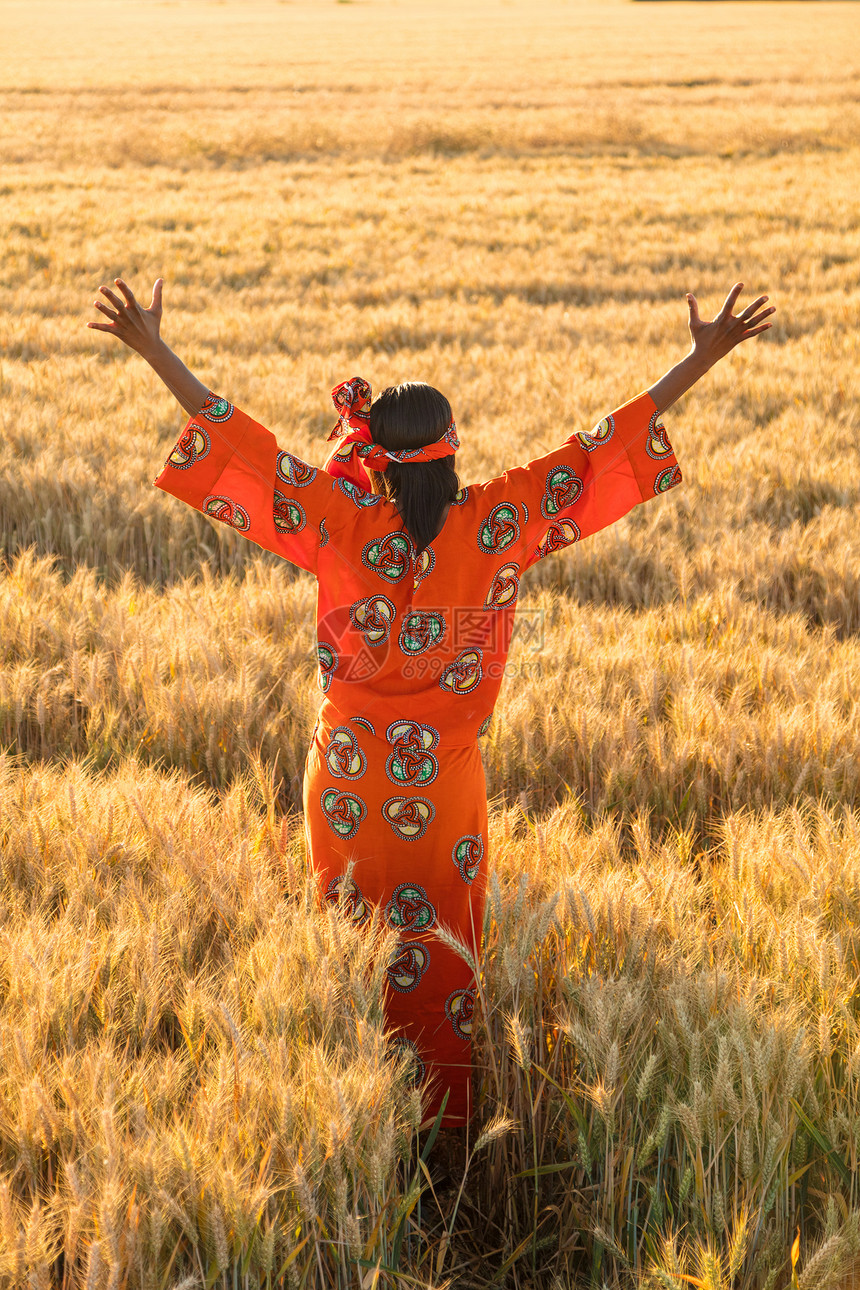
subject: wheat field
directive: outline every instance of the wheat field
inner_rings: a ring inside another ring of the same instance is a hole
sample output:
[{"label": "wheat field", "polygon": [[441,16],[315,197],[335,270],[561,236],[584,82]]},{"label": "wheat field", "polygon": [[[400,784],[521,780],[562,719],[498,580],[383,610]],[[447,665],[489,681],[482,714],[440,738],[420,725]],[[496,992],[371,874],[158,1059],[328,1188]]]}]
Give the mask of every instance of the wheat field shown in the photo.
[{"label": "wheat field", "polygon": [[[860,362],[860,19],[854,5],[540,0],[0,0],[0,958],[0,1288],[79,1290],[473,1288],[477,1290],[847,1290],[860,1282],[860,612],[857,373]],[[684,486],[527,575],[507,676],[483,753],[491,802],[491,871],[475,1050],[478,1115],[467,1137],[423,1129],[420,1096],[387,1051],[381,1010],[388,941],[317,907],[307,869],[300,816],[302,764],[315,713],[312,580],[151,487],[185,419],[142,361],[86,327],[97,286],[121,274],[142,291],[165,277],[165,336],[203,381],[274,429],[282,446],[319,465],[333,420],[329,389],[357,372],[375,384],[425,379],[449,395],[462,441],[457,463],[464,484],[540,454],[651,384],[687,350],[685,291],[711,316],[734,280],[778,305],[774,330],[737,350],[665,416]]]}]

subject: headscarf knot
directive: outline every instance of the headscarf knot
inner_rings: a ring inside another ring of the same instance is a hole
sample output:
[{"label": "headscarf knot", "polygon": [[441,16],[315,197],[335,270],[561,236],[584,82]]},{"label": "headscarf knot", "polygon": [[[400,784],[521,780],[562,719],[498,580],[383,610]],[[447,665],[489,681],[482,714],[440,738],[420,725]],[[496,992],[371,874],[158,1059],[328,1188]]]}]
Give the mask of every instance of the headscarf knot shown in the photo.
[{"label": "headscarf knot", "polygon": [[460,445],[453,418],[441,439],[420,447],[398,450],[389,450],[372,441],[369,424],[372,392],[370,384],[361,377],[354,377],[337,386],[332,392],[332,400],[339,415],[337,423],[329,436],[329,441],[338,440],[324,467],[333,476],[348,479],[366,491],[371,490],[368,470],[385,471],[391,462],[424,462],[438,459],[454,453]]}]

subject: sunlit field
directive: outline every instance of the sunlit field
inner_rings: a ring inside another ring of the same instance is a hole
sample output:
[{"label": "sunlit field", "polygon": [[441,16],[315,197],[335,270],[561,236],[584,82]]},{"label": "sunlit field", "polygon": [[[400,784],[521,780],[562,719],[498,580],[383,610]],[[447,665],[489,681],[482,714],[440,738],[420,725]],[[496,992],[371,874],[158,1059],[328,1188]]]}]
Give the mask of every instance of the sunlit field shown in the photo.
[{"label": "sunlit field", "polygon": [[[860,1283],[860,551],[857,374],[860,363],[860,15],[853,4],[577,3],[573,0],[297,0],[293,3],[0,0],[0,1039],[0,1288],[79,1290],[468,1288],[514,1290],[847,1290]],[[737,279],[778,305],[775,329],[739,348],[664,418],[685,482],[607,531],[538,565],[526,578],[508,673],[483,753],[491,799],[491,877],[475,1049],[478,1114],[467,1137],[423,1131],[420,1096],[386,1050],[381,1006],[389,942],[317,907],[306,866],[300,813],[302,765],[317,705],[311,579],[151,487],[186,418],[141,360],[86,326],[98,286],[121,274],[143,293],[165,277],[165,337],[205,382],[274,429],[282,447],[320,465],[334,418],[328,391],[342,379],[427,380],[449,395],[460,434],[460,481],[480,480],[542,453],[652,384],[687,348],[685,291],[709,318]]]}]

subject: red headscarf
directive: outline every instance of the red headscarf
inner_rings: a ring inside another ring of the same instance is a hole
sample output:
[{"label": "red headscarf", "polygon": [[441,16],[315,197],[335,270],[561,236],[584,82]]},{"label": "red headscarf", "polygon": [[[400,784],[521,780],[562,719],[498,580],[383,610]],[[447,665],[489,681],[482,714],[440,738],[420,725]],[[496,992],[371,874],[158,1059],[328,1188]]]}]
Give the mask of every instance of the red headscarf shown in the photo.
[{"label": "red headscarf", "polygon": [[368,468],[383,472],[391,461],[406,462],[423,462],[438,459],[454,453],[460,445],[453,418],[441,439],[422,447],[390,451],[372,441],[369,425],[372,386],[359,376],[343,382],[332,391],[332,399],[339,414],[339,419],[328,439],[337,441],[323,468],[331,475],[349,480],[365,491],[371,490]]}]

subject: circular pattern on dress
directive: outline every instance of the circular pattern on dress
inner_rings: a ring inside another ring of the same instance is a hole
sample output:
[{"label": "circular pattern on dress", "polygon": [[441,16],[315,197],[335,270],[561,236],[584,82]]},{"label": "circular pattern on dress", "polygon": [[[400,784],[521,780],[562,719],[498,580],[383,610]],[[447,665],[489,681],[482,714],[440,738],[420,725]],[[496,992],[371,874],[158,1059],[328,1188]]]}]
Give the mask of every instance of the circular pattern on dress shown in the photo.
[{"label": "circular pattern on dress", "polygon": [[413,546],[409,536],[401,531],[395,531],[379,539],[369,542],[363,547],[361,555],[362,563],[387,581],[393,583],[400,581],[410,570],[413,552]]},{"label": "circular pattern on dress", "polygon": [[441,641],[446,631],[445,617],[439,612],[413,610],[404,616],[398,641],[401,650],[411,656],[417,655]]},{"label": "circular pattern on dress", "polygon": [[385,595],[373,595],[355,602],[350,608],[350,622],[355,630],[362,633],[367,644],[373,647],[383,644],[388,640],[389,633],[396,614],[395,606]]},{"label": "circular pattern on dress", "polygon": [[560,464],[547,474],[544,494],[541,503],[541,514],[548,518],[555,516],[560,511],[574,504],[582,493],[583,483],[574,471]]},{"label": "circular pattern on dress", "polygon": [[360,889],[355,881],[345,875],[339,875],[330,881],[326,890],[324,898],[327,902],[339,906],[352,922],[358,925],[363,925],[371,918],[371,910]]},{"label": "circular pattern on dress", "polygon": [[452,853],[452,859],[459,871],[464,882],[471,885],[478,871],[479,866],[484,854],[484,843],[481,835],[462,835],[455,844]]},{"label": "circular pattern on dress", "polygon": [[325,526],[325,522],[324,518],[319,521],[320,543],[321,548],[327,545],[330,537]]},{"label": "circular pattern on dress", "polygon": [[682,476],[678,464],[668,468],[660,473],[655,480],[654,485],[654,493],[658,495],[668,490],[681,482]]},{"label": "circular pattern on dress", "polygon": [[582,448],[589,452],[606,443],[613,437],[615,426],[614,417],[610,415],[599,422],[591,432],[579,432],[575,436]]},{"label": "circular pattern on dress", "polygon": [[427,930],[435,925],[437,920],[437,911],[428,898],[424,887],[414,882],[404,882],[396,887],[385,909],[385,921],[390,927],[414,932]]},{"label": "circular pattern on dress", "polygon": [[451,505],[462,505],[467,500],[469,493],[469,487],[463,487],[458,489],[451,500]]},{"label": "circular pattern on dress", "polygon": [[289,534],[295,534],[304,528],[306,521],[306,516],[303,507],[294,499],[288,498],[276,488],[274,492],[273,515],[275,527],[278,532]]},{"label": "circular pattern on dress", "polygon": [[395,948],[392,959],[386,969],[389,984],[400,993],[408,993],[414,990],[419,984],[430,963],[430,952],[421,941],[415,942],[399,942]]},{"label": "circular pattern on dress", "polygon": [[547,530],[541,542],[536,549],[534,554],[536,559],[541,559],[579,540],[581,536],[581,532],[573,520],[566,518],[552,523]]},{"label": "circular pattern on dress", "polygon": [[355,734],[346,727],[341,726],[333,729],[323,755],[331,775],[339,778],[356,779],[364,775],[367,767],[367,759],[357,742]]},{"label": "circular pattern on dress", "polygon": [[453,1027],[455,1034],[461,1039],[467,1041],[472,1038],[473,1018],[475,1003],[475,990],[470,988],[453,991],[448,997],[445,1004],[445,1012]]},{"label": "circular pattern on dress", "polygon": [[375,736],[375,728],[372,722],[368,719],[358,716],[349,719],[354,723],[362,727]]},{"label": "circular pattern on dress", "polygon": [[481,723],[476,733],[476,737],[479,738],[486,734],[489,729],[493,716],[493,712],[490,712]]},{"label": "circular pattern on dress", "polygon": [[396,796],[388,799],[383,803],[381,810],[383,816],[389,823],[396,834],[404,841],[418,840],[425,835],[428,826],[435,817],[435,808],[432,802],[425,798]]},{"label": "circular pattern on dress", "polygon": [[439,770],[438,761],[431,751],[439,742],[439,734],[434,728],[412,721],[401,721],[390,724],[385,735],[394,748],[386,762],[386,773],[392,781],[401,785],[422,787],[435,780]]},{"label": "circular pattern on dress", "polygon": [[443,671],[440,677],[439,686],[459,695],[470,694],[481,681],[483,652],[479,649],[463,650]]},{"label": "circular pattern on dress", "polygon": [[513,562],[503,565],[496,571],[489,591],[485,600],[485,606],[494,609],[506,608],[514,604],[519,594],[519,562]]},{"label": "circular pattern on dress", "polygon": [[286,451],[279,451],[276,462],[276,473],[282,481],[293,487],[304,487],[310,484],[317,475],[317,469]]},{"label": "circular pattern on dress", "polygon": [[211,447],[211,441],[208,433],[201,427],[195,424],[190,424],[184,431],[168,458],[168,463],[178,469],[186,469],[194,465],[208,455]]},{"label": "circular pattern on dress", "polygon": [[432,547],[428,546],[413,558],[413,589],[417,588],[421,581],[428,576],[435,566],[436,561],[436,557]]},{"label": "circular pattern on dress", "polygon": [[478,547],[486,553],[501,552],[518,539],[520,530],[517,506],[511,503],[503,502],[495,506],[479,527]]},{"label": "circular pattern on dress", "polygon": [[246,532],[250,527],[250,521],[248,513],[240,504],[223,495],[211,495],[203,501],[202,509],[205,513],[214,518],[241,532]]},{"label": "circular pattern on dress", "polygon": [[331,682],[331,677],[338,664],[338,655],[332,646],[325,642],[318,642],[317,651],[319,666],[319,685],[323,692],[327,692]]},{"label": "circular pattern on dress", "polygon": [[421,1058],[416,1044],[405,1036],[391,1036],[388,1041],[389,1047],[397,1053],[408,1053],[411,1059],[412,1069],[411,1082],[416,1086],[420,1084],[426,1075],[426,1067],[424,1062]]},{"label": "circular pattern on dress", "polygon": [[341,792],[332,787],[323,791],[320,799],[324,815],[332,830],[342,839],[347,840],[354,836],[361,822],[366,818],[367,810],[365,802],[358,795]]},{"label": "circular pattern on dress", "polygon": [[389,724],[386,730],[386,738],[389,743],[396,744],[404,738],[419,740],[423,749],[432,750],[439,746],[440,734],[436,728],[429,725],[424,725],[409,718],[401,718]]},{"label": "circular pattern on dress", "polygon": [[655,412],[650,421],[646,441],[646,451],[653,459],[660,460],[672,454],[673,449],[668,439],[667,433],[663,424],[658,424],[659,412]]},{"label": "circular pattern on dress", "polygon": [[233,415],[234,407],[226,400],[216,396],[209,396],[199,414],[211,422],[218,423],[227,421]]}]

